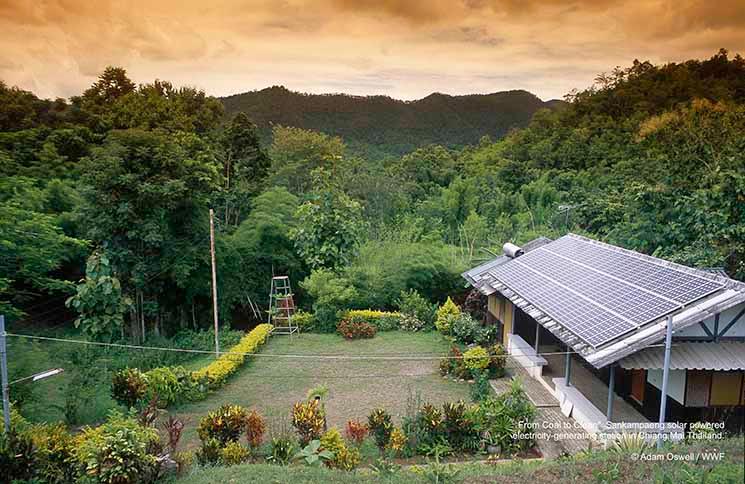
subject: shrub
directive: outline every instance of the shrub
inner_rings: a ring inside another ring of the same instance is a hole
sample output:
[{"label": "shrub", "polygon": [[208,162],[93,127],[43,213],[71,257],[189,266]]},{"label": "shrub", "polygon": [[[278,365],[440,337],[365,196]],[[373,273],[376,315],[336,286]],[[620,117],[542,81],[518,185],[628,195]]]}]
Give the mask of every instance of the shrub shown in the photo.
[{"label": "shrub", "polygon": [[388,412],[381,408],[379,408],[372,411],[368,418],[368,427],[374,439],[377,446],[382,453],[387,445],[388,445],[393,428],[391,416]]},{"label": "shrub", "polygon": [[202,465],[212,465],[216,464],[220,461],[223,445],[216,438],[209,438],[202,441],[201,446],[196,455],[197,461]]},{"label": "shrub", "polygon": [[359,450],[355,449],[348,449],[339,432],[336,428],[332,428],[325,433],[320,440],[321,444],[321,449],[327,450],[333,453],[333,458],[326,461],[327,466],[347,470],[352,470],[359,464],[360,460]]},{"label": "shrub", "polygon": [[483,370],[473,370],[474,383],[471,388],[471,397],[473,402],[477,403],[484,400],[490,396],[491,394],[489,382],[488,372]]},{"label": "shrub", "polygon": [[36,465],[36,450],[31,436],[23,432],[18,432],[13,428],[6,434],[0,435],[0,468],[2,471],[2,477],[5,482],[25,481],[33,478]]},{"label": "shrub", "polygon": [[255,450],[261,445],[266,428],[266,423],[262,416],[256,410],[251,410],[246,417],[246,431],[247,441],[250,448]]},{"label": "shrub", "polygon": [[187,470],[193,465],[195,458],[195,453],[192,451],[179,451],[171,454],[171,458],[175,461],[178,467],[177,471],[179,475],[184,475]]},{"label": "shrub", "polygon": [[227,379],[231,375],[242,365],[247,355],[255,352],[267,339],[272,329],[272,325],[268,324],[260,324],[241,339],[238,344],[230,348],[226,354],[222,354],[219,358],[207,366],[192,373],[192,378],[198,382],[205,378],[212,389],[222,385]]},{"label": "shrub", "polygon": [[444,335],[450,334],[450,327],[453,317],[457,317],[461,312],[459,308],[455,304],[449,296],[446,301],[437,311],[435,325],[438,330]]},{"label": "shrub", "polygon": [[237,442],[246,429],[248,414],[246,410],[242,407],[237,405],[223,405],[215,411],[210,412],[204,417],[200,421],[197,431],[200,439],[204,442],[210,439],[216,439],[223,446],[230,442]]},{"label": "shrub", "polygon": [[292,315],[292,322],[297,325],[300,330],[304,332],[310,332],[314,331],[316,323],[315,317],[312,313],[300,310],[299,310]]},{"label": "shrub", "polygon": [[342,470],[351,471],[355,469],[361,462],[361,457],[359,449],[355,448],[350,448],[345,446],[335,455],[334,459],[335,467]]},{"label": "shrub", "polygon": [[358,297],[357,291],[349,280],[328,269],[319,269],[313,271],[310,276],[303,280],[300,284],[314,301],[313,305],[315,324],[313,330],[324,333],[334,333],[339,319],[339,314]]},{"label": "shrub", "polygon": [[134,418],[122,416],[119,412],[112,412],[107,422],[96,428],[85,427],[78,439],[78,445],[76,449],[76,458],[82,465],[82,473],[102,483],[121,484],[153,482],[157,476],[157,462],[152,449],[159,443],[159,436],[155,429],[141,426]]},{"label": "shrub", "polygon": [[312,400],[305,402],[299,402],[295,403],[292,413],[292,424],[295,428],[299,436],[301,445],[306,446],[311,440],[320,439],[323,432],[325,421],[322,409],[316,400]]},{"label": "shrub", "polygon": [[31,437],[35,450],[35,475],[43,482],[52,484],[74,482],[77,472],[74,464],[75,452],[75,440],[63,424],[37,424],[25,432]]},{"label": "shrub", "polygon": [[321,462],[328,463],[334,458],[333,452],[321,448],[321,444],[319,440],[313,440],[292,458],[298,460],[302,460],[307,466],[318,466]]},{"label": "shrub", "polygon": [[168,447],[171,453],[175,453],[177,447],[181,437],[184,426],[184,422],[181,420],[171,415],[162,425],[168,436]]},{"label": "shrub", "polygon": [[444,436],[444,424],[442,412],[437,408],[428,403],[421,406],[417,415],[417,421],[418,427],[424,432],[421,436],[420,446],[432,445],[439,440],[441,436]]},{"label": "shrub", "polygon": [[459,342],[467,345],[474,343],[477,338],[481,335],[481,325],[466,313],[460,313],[459,315],[452,317],[448,317],[450,324],[450,334]]},{"label": "shrub", "polygon": [[536,409],[522,389],[519,380],[514,380],[509,391],[482,401],[474,408],[473,417],[476,429],[482,433],[491,445],[499,445],[504,453],[517,450],[524,450],[534,445],[534,440],[515,438],[522,434],[516,434],[516,430],[522,425],[533,423],[535,417]]},{"label": "shrub", "polygon": [[394,428],[390,436],[389,443],[389,447],[394,453],[399,454],[403,451],[406,444],[407,440],[406,436],[402,430],[398,428]]},{"label": "shrub", "polygon": [[470,314],[474,319],[483,320],[487,314],[488,298],[481,293],[478,289],[473,288],[468,294],[464,303],[464,310]]},{"label": "shrub", "polygon": [[463,360],[467,368],[473,372],[475,370],[483,370],[489,365],[490,361],[488,352],[484,348],[477,346],[466,351],[463,355]]},{"label": "shrub", "polygon": [[398,298],[395,302],[400,312],[404,315],[413,317],[423,322],[424,325],[430,327],[434,324],[437,310],[437,305],[430,302],[425,298],[415,289],[401,292]]},{"label": "shrub", "polygon": [[357,445],[361,445],[367,435],[368,431],[367,425],[363,423],[358,420],[349,420],[346,425],[345,430],[346,437],[351,440]]},{"label": "shrub", "polygon": [[392,312],[372,310],[351,310],[346,312],[343,316],[343,318],[351,322],[364,322],[374,325],[378,331],[388,331],[398,329],[400,322],[401,314],[396,312]]},{"label": "shrub", "polygon": [[463,355],[457,346],[453,345],[450,350],[448,358],[440,361],[440,372],[443,376],[448,373],[452,374],[455,378],[464,379],[468,379],[471,375],[471,371],[466,367]]},{"label": "shrub", "polygon": [[347,320],[342,320],[337,327],[337,331],[346,339],[350,340],[363,338],[366,339],[373,338],[377,332],[375,326],[365,322],[354,322]]},{"label": "shrub", "polygon": [[452,403],[447,403],[443,404],[444,432],[448,442],[456,449],[467,450],[473,450],[478,444],[478,434],[468,412],[468,408],[463,400]]},{"label": "shrub", "polygon": [[483,346],[487,346],[491,345],[496,342],[499,337],[498,329],[496,325],[489,325],[487,326],[483,326],[479,328],[474,338],[474,342],[479,345]]},{"label": "shrub", "polygon": [[456,251],[453,247],[443,243],[378,241],[371,240],[362,245],[358,257],[344,269],[344,277],[356,287],[357,297],[353,300],[357,307],[389,308],[395,306],[396,299],[400,297],[401,291],[412,289],[418,290],[422,294],[426,294],[434,300],[444,300],[446,296],[462,288],[462,279],[460,275],[465,269],[462,258],[454,256]]},{"label": "shrub", "polygon": [[238,442],[233,441],[228,443],[220,451],[220,455],[219,459],[222,464],[227,465],[235,465],[240,464],[248,460],[250,454],[249,449],[245,447]]},{"label": "shrub", "polygon": [[507,353],[502,345],[496,344],[489,348],[489,370],[492,377],[497,378],[503,377],[505,373],[506,362],[507,358]]},{"label": "shrub", "polygon": [[344,442],[339,431],[335,428],[331,428],[323,434],[320,440],[322,449],[328,450],[334,453],[345,446]]},{"label": "shrub", "polygon": [[452,366],[452,362],[449,359],[445,358],[446,359],[441,359],[438,364],[438,370],[440,375],[444,377],[448,375],[451,371]]},{"label": "shrub", "polygon": [[423,321],[414,316],[410,315],[403,315],[400,320],[400,329],[404,331],[414,332],[418,331],[427,330],[427,324]]},{"label": "shrub", "polygon": [[188,379],[189,373],[182,367],[161,367],[150,370],[146,373],[148,386],[147,391],[147,396],[150,400],[157,397],[160,407],[166,407],[182,400],[184,396],[184,391],[188,383],[184,381]]},{"label": "shrub", "polygon": [[271,454],[268,458],[269,461],[282,465],[289,463],[295,452],[295,443],[293,439],[290,435],[285,434],[274,437],[271,442]]},{"label": "shrub", "polygon": [[143,373],[136,368],[127,368],[113,373],[111,392],[113,398],[119,403],[128,408],[134,407],[139,401],[145,397],[148,388],[147,379]]}]

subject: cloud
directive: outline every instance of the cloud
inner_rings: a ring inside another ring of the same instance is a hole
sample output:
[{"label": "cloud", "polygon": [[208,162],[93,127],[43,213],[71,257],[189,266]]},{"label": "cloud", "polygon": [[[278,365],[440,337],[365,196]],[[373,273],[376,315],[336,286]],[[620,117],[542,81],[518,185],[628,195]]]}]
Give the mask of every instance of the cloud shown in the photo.
[{"label": "cloud", "polygon": [[50,97],[75,95],[91,84],[106,65],[123,65],[135,82],[150,82],[156,78],[201,87],[211,94],[222,95],[279,84],[307,92],[343,91],[358,94],[386,94],[407,99],[423,97],[433,91],[457,94],[526,88],[545,98],[560,97],[572,88],[586,88],[598,73],[630,64],[635,58],[663,62],[710,56],[721,47],[745,54],[745,11],[740,0],[401,0],[166,0],[90,1],[79,0],[0,0],[0,75],[5,81]]}]

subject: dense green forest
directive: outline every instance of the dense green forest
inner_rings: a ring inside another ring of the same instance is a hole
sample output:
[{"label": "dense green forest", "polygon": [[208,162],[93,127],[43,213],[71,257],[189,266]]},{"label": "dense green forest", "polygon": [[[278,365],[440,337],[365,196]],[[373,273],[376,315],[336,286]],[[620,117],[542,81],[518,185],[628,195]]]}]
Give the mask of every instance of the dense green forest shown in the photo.
[{"label": "dense green forest", "polygon": [[439,144],[452,149],[459,149],[478,142],[484,135],[498,140],[512,129],[526,127],[535,112],[541,109],[563,106],[563,101],[555,100],[544,102],[529,92],[518,90],[481,95],[452,96],[436,93],[415,101],[401,101],[385,96],[353,96],[341,94],[316,95],[293,92],[281,86],[273,87],[220,98],[228,115],[243,111],[257,124],[262,140],[271,142],[272,125],[289,126],[318,131],[343,138],[350,152],[374,159],[394,158],[431,144]]},{"label": "dense green forest", "polygon": [[[360,124],[349,122],[357,97],[335,106],[331,96],[310,130],[291,126],[293,119],[279,117],[267,142],[256,123],[266,126],[273,100],[261,105],[262,114],[237,112],[244,105],[227,100],[228,114],[219,100],[193,88],[178,88],[163,80],[136,86],[121,68],[107,68],[93,86],[70,100],[43,100],[31,93],[0,83],[0,311],[10,319],[72,325],[74,319],[90,338],[140,340],[152,334],[170,335],[182,328],[206,328],[211,324],[208,208],[215,208],[220,316],[224,324],[252,319],[249,300],[265,307],[271,274],[289,274],[305,308],[314,310],[320,319],[332,319],[337,308],[392,308],[402,291],[413,289],[434,302],[462,288],[459,273],[511,240],[521,244],[538,236],[554,237],[572,231],[697,267],[723,267],[731,277],[745,280],[745,59],[721,51],[709,59],[656,66],[644,61],[601,75],[593,86],[570,95],[564,108],[538,110],[528,125],[496,141],[487,137],[460,149],[452,149],[486,132],[500,134],[530,117],[542,104],[536,99],[505,118],[501,101],[493,100],[472,111],[482,121],[476,129],[467,118],[454,117],[456,128],[437,129],[437,117],[401,116],[400,109],[413,106],[375,98],[375,122]],[[400,156],[364,157],[349,145],[367,143],[381,154],[422,146]],[[419,107],[452,102],[442,96],[429,96]],[[351,140],[332,135],[340,125],[349,125]]]}]

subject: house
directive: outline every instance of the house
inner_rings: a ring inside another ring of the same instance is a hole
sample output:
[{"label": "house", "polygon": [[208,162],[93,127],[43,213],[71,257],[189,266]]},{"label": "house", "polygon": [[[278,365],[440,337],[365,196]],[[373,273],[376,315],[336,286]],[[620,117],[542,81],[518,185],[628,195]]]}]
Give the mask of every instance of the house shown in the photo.
[{"label": "house", "polygon": [[554,241],[542,237],[520,247],[507,243],[503,255],[463,273],[469,284],[488,297],[487,323],[498,324],[502,341],[512,358],[555,395],[565,415],[571,416],[589,432],[597,436],[617,422],[725,422],[728,429],[742,432],[745,396],[745,285],[718,272],[695,269],[569,233]]}]

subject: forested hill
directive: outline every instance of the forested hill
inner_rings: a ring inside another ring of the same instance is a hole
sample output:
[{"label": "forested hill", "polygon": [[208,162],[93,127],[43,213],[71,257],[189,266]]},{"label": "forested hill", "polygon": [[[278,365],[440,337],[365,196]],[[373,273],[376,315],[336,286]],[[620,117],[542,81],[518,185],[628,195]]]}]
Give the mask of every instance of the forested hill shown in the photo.
[{"label": "forested hill", "polygon": [[342,137],[352,150],[375,158],[403,154],[429,144],[439,144],[454,148],[477,143],[481,137],[487,135],[494,139],[503,137],[511,128],[525,127],[538,109],[560,106],[564,102],[556,100],[545,102],[527,91],[517,90],[481,95],[453,96],[437,93],[415,101],[403,101],[384,96],[353,96],[342,94],[306,94],[291,91],[280,85],[257,91],[253,91],[222,98],[227,114],[245,112],[259,127],[264,140],[270,139],[272,124],[315,130]]}]

